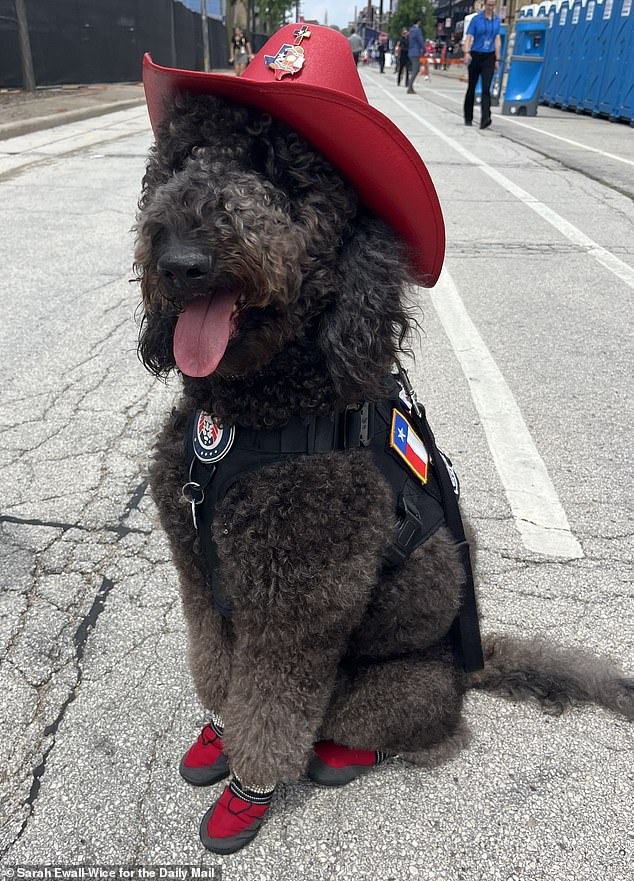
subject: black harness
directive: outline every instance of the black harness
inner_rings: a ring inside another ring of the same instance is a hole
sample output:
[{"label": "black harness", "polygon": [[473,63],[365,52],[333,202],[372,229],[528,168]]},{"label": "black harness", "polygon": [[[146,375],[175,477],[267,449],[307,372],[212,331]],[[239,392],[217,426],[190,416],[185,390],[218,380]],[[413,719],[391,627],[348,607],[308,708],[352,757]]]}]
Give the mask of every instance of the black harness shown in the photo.
[{"label": "black harness", "polygon": [[[466,672],[481,669],[483,661],[476,601],[470,557],[459,508],[459,483],[451,462],[437,447],[423,409],[417,401],[405,372],[400,370],[399,379],[393,377],[393,396],[377,403],[366,403],[329,416],[315,416],[306,421],[292,416],[284,426],[270,429],[251,429],[239,425],[219,428],[210,415],[198,410],[193,413],[186,430],[186,459],[190,479],[183,489],[184,497],[191,503],[193,520],[199,535],[211,582],[215,605],[224,617],[231,618],[232,608],[224,589],[212,527],[215,510],[233,484],[250,473],[297,455],[306,455],[365,447],[394,491],[397,502],[398,522],[393,539],[382,555],[386,567],[397,567],[442,526],[446,526],[456,540],[465,574],[465,584],[461,608],[451,628],[453,645]],[[418,438],[422,443],[428,459],[423,465],[425,482],[417,471],[422,465],[416,454]],[[413,447],[398,444],[401,433],[412,439]]]}]

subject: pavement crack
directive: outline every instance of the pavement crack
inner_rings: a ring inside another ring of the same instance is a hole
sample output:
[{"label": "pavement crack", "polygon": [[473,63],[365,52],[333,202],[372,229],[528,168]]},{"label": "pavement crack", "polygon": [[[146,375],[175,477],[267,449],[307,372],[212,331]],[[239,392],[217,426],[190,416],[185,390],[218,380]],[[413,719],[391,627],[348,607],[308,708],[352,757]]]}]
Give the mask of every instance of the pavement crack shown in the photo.
[{"label": "pavement crack", "polygon": [[[75,649],[74,660],[77,670],[77,676],[68,696],[61,706],[55,720],[44,728],[43,739],[51,738],[50,743],[43,753],[41,761],[33,770],[33,778],[29,793],[24,804],[29,809],[17,834],[9,846],[11,847],[18,842],[24,833],[33,814],[35,804],[40,791],[42,778],[46,772],[47,762],[56,742],[56,735],[69,707],[76,697],[83,678],[83,659],[86,646],[90,635],[96,626],[98,618],[104,609],[108,595],[115,586],[115,582],[108,578],[104,577],[90,609],[80,623],[74,635],[73,640]],[[9,848],[6,848],[0,855],[4,857]]]},{"label": "pavement crack", "polygon": [[[64,532],[75,530],[82,532],[95,533],[95,527],[85,526],[76,522],[72,523],[52,520],[42,520],[35,518],[23,518],[11,515],[3,514],[0,518],[0,523],[9,523],[17,525],[34,526],[60,529]],[[133,527],[125,526],[120,523],[114,526],[102,526],[104,532],[114,533],[121,538],[132,533],[144,535],[149,535],[151,531]],[[136,489],[133,494],[134,504],[130,501],[121,519],[125,519],[131,511],[137,508],[144,494],[148,481],[143,481]],[[139,496],[140,487],[142,490]]]}]

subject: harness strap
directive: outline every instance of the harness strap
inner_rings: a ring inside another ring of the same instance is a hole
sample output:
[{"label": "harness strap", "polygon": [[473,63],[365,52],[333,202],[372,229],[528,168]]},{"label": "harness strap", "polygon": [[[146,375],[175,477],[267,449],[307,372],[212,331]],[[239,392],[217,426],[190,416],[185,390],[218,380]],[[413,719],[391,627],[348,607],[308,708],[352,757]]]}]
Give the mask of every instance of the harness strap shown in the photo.
[{"label": "harness strap", "polygon": [[[358,447],[360,443],[361,429],[361,407],[348,407],[341,414],[334,416],[312,416],[307,423],[293,416],[284,427],[269,430],[241,429],[241,442],[244,447],[262,455],[264,461],[272,464],[295,454],[311,454]],[[193,519],[211,582],[215,606],[223,617],[230,619],[232,614],[232,604],[224,589],[220,568],[216,542],[213,535],[213,506],[204,505],[206,491],[211,485],[217,466],[209,462],[203,462],[195,455],[193,441],[196,411],[188,421],[186,432],[186,459],[189,463],[188,501],[192,504]],[[242,472],[223,486],[223,495],[233,481],[246,472]],[[261,461],[255,457],[250,471],[260,466]]]},{"label": "harness strap", "polygon": [[465,584],[460,612],[452,624],[451,632],[455,648],[466,672],[482,669],[484,665],[476,595],[469,546],[465,534],[457,497],[448,469],[436,445],[434,436],[426,418],[425,409],[417,400],[405,369],[397,363],[399,375],[404,388],[412,402],[411,417],[426,447],[437,465],[436,471],[440,487],[447,528],[455,538],[465,573]]},{"label": "harness strap", "polygon": [[[203,504],[206,490],[214,498],[223,498],[230,485],[241,476],[266,464],[273,464],[295,454],[308,454],[369,446],[375,434],[376,420],[381,418],[389,426],[391,409],[386,413],[381,412],[381,404],[366,404],[361,407],[352,406],[335,416],[314,416],[306,423],[294,416],[284,427],[270,430],[240,429],[241,449],[253,452],[251,465],[217,486],[212,482],[217,466],[199,459],[194,453],[193,434],[195,412],[188,423],[186,438],[186,453],[189,464],[189,483],[193,516],[211,581],[215,606],[224,617],[231,618],[232,605],[224,590],[216,545],[212,530],[214,505]],[[398,364],[399,376],[403,388],[412,402],[410,417],[428,452],[437,480],[436,490],[428,483],[428,490],[441,504],[441,513],[423,524],[415,499],[408,504],[407,484],[397,497],[400,518],[395,537],[384,553],[384,565],[396,566],[402,563],[444,523],[456,541],[465,574],[464,593],[460,610],[452,625],[451,635],[455,651],[467,672],[483,668],[483,661],[476,598],[470,556],[458,503],[458,488],[451,464],[437,447],[423,407],[417,402],[405,371]]]}]

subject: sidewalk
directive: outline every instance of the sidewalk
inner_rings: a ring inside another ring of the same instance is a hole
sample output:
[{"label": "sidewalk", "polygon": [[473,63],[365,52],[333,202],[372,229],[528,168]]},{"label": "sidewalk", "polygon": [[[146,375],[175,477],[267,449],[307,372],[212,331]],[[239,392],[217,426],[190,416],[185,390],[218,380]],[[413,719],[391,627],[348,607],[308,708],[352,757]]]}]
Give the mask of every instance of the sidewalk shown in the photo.
[{"label": "sidewalk", "polygon": [[35,131],[121,110],[145,103],[142,83],[114,83],[110,84],[70,85],[40,89],[33,93],[27,93],[20,90],[0,90],[0,140],[15,137]]},{"label": "sidewalk", "polygon": [[[70,85],[42,88],[31,94],[18,90],[0,90],[0,141],[37,131],[143,104],[145,100],[142,83],[113,83],[111,84]],[[463,65],[451,65],[447,71],[435,70],[430,64],[430,74],[432,78],[465,79]],[[386,68],[386,73],[394,73],[394,69]]]},{"label": "sidewalk", "polygon": [[[467,82],[466,69],[463,63],[453,63],[449,65],[446,71],[440,68],[435,69],[430,61],[429,70],[430,80],[435,78],[457,80]],[[392,76],[396,76],[396,67],[385,67],[385,73]],[[375,72],[378,72],[378,65],[371,65],[365,69]],[[422,68],[419,77],[423,77]]]}]

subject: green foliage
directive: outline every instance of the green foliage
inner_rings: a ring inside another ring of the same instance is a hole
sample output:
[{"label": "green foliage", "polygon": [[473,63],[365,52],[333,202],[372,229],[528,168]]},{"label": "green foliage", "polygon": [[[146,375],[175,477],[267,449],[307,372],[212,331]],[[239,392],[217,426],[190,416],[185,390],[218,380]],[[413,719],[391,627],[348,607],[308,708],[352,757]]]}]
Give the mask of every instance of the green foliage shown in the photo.
[{"label": "green foliage", "polygon": [[286,0],[247,0],[246,4],[247,10],[247,29],[271,34],[289,20],[294,19],[294,15],[288,15],[295,10],[295,3]]},{"label": "green foliage", "polygon": [[430,39],[434,40],[436,36],[436,18],[433,9],[431,0],[399,0],[398,8],[391,17],[389,35],[392,40],[397,40],[403,27],[409,28],[419,17],[422,21],[422,28],[425,40]]}]

